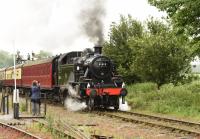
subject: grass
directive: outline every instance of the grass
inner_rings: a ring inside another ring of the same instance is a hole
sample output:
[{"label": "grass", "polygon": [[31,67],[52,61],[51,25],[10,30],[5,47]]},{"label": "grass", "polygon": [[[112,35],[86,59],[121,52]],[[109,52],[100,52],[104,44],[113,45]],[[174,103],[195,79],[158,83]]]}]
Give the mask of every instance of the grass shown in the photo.
[{"label": "grass", "polygon": [[20,104],[20,108],[19,106],[20,109],[20,112],[26,112],[26,103],[25,102],[21,102]]},{"label": "grass", "polygon": [[194,82],[182,85],[176,86],[172,84],[166,84],[162,86],[161,86],[160,90],[157,89],[157,85],[153,83],[144,83],[129,85],[127,88],[129,93],[127,99],[128,102],[134,110],[142,110],[149,111],[154,113],[171,114],[180,115],[186,117],[195,117],[199,119],[200,119],[200,81],[194,81]]}]

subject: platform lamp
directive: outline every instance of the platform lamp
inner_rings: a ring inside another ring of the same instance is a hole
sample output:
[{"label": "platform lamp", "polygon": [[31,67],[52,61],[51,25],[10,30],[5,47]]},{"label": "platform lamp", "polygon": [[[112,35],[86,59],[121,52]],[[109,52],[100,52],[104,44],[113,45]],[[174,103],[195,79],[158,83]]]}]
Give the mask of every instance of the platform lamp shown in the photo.
[{"label": "platform lamp", "polygon": [[13,111],[14,115],[14,119],[18,119],[19,117],[19,91],[16,86],[16,62],[15,53],[16,55],[15,47],[15,43],[13,40],[14,53],[13,54],[14,68],[14,87],[13,94],[13,98],[14,112]]}]

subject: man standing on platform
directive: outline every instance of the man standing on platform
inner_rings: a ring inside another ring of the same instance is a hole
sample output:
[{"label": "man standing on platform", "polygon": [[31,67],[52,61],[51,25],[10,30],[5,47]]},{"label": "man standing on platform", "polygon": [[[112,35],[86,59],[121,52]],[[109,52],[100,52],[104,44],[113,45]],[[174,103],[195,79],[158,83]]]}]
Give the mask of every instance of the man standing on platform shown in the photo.
[{"label": "man standing on platform", "polygon": [[34,80],[32,83],[31,94],[30,93],[32,105],[32,114],[33,116],[37,115],[37,117],[40,113],[40,99],[41,95],[40,88],[40,83],[38,81]]}]

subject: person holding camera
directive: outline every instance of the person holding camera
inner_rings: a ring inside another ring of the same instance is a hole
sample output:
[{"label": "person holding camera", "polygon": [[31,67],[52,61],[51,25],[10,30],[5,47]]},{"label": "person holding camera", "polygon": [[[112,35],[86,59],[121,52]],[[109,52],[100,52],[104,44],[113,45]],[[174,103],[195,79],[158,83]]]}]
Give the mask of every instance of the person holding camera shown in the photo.
[{"label": "person holding camera", "polygon": [[40,99],[41,97],[40,84],[38,81],[34,80],[32,83],[31,91],[30,98],[31,96],[32,108],[32,114],[33,116],[38,115],[36,116],[40,115]]}]

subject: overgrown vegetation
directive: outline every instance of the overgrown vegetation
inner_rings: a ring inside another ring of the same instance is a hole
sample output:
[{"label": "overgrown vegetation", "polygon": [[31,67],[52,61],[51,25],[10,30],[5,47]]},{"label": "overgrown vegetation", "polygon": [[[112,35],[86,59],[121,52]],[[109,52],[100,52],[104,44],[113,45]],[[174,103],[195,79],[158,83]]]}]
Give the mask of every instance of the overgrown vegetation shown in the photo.
[{"label": "overgrown vegetation", "polygon": [[20,107],[20,112],[26,112],[26,103],[23,101],[20,102],[20,106],[19,109]]},{"label": "overgrown vegetation", "polygon": [[127,100],[128,102],[131,106],[133,110],[145,110],[156,113],[171,114],[173,114],[185,116],[198,117],[199,119],[200,111],[200,81],[193,81],[193,82],[186,84],[178,86],[174,86],[173,84],[166,84],[161,86],[159,91],[157,88],[157,85],[154,83],[141,83],[130,85],[128,87],[129,94]]}]

